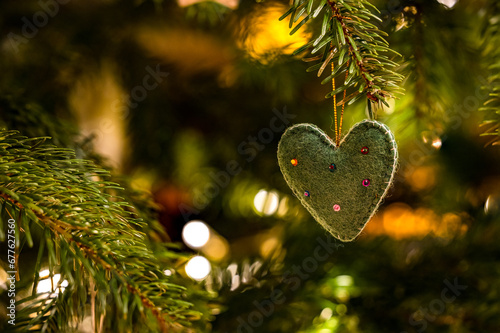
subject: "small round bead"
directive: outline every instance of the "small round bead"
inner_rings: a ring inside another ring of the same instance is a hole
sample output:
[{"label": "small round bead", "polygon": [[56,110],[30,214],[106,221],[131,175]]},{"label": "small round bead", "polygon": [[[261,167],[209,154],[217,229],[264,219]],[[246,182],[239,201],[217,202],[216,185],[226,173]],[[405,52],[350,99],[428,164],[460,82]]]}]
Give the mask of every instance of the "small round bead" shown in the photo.
[{"label": "small round bead", "polygon": [[305,191],[304,194],[304,196],[309,197],[310,195],[309,191]]},{"label": "small round bead", "polygon": [[366,187],[368,187],[370,185],[370,181],[369,179],[365,179],[362,181],[362,185]]},{"label": "small round bead", "polygon": [[335,212],[341,211],[340,210],[340,205],[336,204],[332,206],[334,207],[333,208]]},{"label": "small round bead", "polygon": [[369,150],[370,149],[366,146],[365,146],[361,148],[361,153],[364,155],[368,154]]},{"label": "small round bead", "polygon": [[336,165],[333,163],[332,162],[329,166],[329,170],[332,172],[336,170]]},{"label": "small round bead", "polygon": [[297,158],[296,160],[295,158],[291,160],[291,164],[294,166],[297,166],[298,163]]}]

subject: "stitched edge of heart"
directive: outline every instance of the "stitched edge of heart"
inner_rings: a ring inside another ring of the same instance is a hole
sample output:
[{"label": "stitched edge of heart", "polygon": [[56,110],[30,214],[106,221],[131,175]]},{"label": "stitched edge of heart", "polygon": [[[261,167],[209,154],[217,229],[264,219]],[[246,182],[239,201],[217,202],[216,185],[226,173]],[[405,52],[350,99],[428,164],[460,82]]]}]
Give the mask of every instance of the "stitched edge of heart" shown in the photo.
[{"label": "stitched edge of heart", "polygon": [[[341,237],[337,230],[333,230],[331,226],[313,211],[310,211],[308,206],[303,198],[297,195],[297,197],[301,203],[309,212],[321,226],[332,234],[336,238],[344,242],[351,241],[358,237],[369,221],[377,211],[381,203],[387,194],[392,185],[396,171],[398,162],[398,157],[397,145],[393,134],[385,124],[372,120],[364,120],[352,126],[348,133],[344,136],[340,142],[339,147],[345,142],[350,141],[351,134],[356,135],[356,132],[362,132],[372,127],[385,130],[386,140],[389,144],[388,149],[393,151],[393,162],[386,163],[387,170],[390,170],[390,173],[386,174],[385,189],[379,199],[374,199],[371,204],[368,210],[369,215],[362,218],[360,222],[356,222],[358,232],[352,237],[348,238]],[[292,134],[300,128],[305,128],[310,132],[318,136],[322,142],[328,145],[334,149],[339,149],[331,138],[323,131],[315,125],[306,123],[294,125],[288,128],[283,135],[282,138],[288,133],[288,135]],[[290,186],[291,182],[287,175],[283,172],[284,168],[282,168],[279,157],[280,155],[280,144],[278,144],[278,161],[283,175],[289,187],[293,190]]]}]

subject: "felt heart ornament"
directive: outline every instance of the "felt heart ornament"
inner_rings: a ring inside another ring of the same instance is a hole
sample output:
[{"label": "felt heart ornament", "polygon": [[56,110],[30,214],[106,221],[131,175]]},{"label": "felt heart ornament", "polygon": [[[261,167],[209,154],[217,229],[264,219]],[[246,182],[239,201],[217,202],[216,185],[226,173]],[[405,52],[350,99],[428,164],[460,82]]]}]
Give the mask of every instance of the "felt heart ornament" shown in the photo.
[{"label": "felt heart ornament", "polygon": [[301,203],[320,224],[336,238],[342,241],[351,241],[356,238],[376,211],[392,183],[398,159],[397,146],[393,135],[386,125],[372,120],[365,120],[354,125],[337,147],[330,137],[313,124],[298,124],[288,128],[282,136],[278,146],[278,160],[281,171],[287,183]]}]

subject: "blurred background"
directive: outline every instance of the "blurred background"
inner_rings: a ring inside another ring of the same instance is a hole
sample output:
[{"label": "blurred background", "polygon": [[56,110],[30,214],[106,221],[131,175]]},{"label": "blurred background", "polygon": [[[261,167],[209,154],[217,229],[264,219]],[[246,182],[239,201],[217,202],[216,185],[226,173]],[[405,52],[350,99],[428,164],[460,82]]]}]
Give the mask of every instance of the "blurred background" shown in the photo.
[{"label": "blurred background", "polygon": [[[478,110],[488,98],[488,86],[495,64],[490,62],[498,44],[493,43],[487,27],[499,24],[497,1],[449,0],[373,0],[381,12],[378,26],[389,33],[390,46],[402,55],[400,73],[405,74],[405,94],[390,102],[391,107],[378,110],[378,119],[392,128],[401,154],[395,182],[384,203],[356,241],[343,244],[329,237],[292,195],[279,170],[276,154],[278,141],[285,128],[299,122],[315,123],[333,137],[333,103],[324,96],[332,89],[313,73],[306,72],[307,64],[290,54],[317,33],[320,23],[314,23],[290,37],[288,23],[277,19],[288,9],[288,2],[267,0],[175,1],[151,0],[0,1],[0,125],[28,136],[51,136],[54,144],[75,149],[80,157],[98,156],[101,161],[129,179],[133,187],[150,192],[159,208],[159,219],[169,238],[163,240],[182,244],[194,257],[172,274],[194,280],[216,296],[207,306],[210,314],[195,331],[206,332],[500,332],[500,151],[495,137],[483,136],[485,113]],[[366,100],[361,100],[345,109],[344,130],[366,117]]]}]

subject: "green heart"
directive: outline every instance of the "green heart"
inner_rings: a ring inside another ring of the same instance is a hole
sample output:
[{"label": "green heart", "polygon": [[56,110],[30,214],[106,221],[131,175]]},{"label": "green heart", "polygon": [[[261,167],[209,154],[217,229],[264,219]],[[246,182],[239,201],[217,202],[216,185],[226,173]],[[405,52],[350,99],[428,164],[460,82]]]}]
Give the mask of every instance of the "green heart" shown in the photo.
[{"label": "green heart", "polygon": [[[285,179],[295,195],[317,221],[336,238],[343,241],[350,241],[356,238],[376,211],[392,182],[396,167],[398,155],[395,139],[387,126],[375,121],[366,120],[354,125],[338,146],[322,131],[313,124],[298,124],[287,129],[280,140],[278,147],[278,162]],[[362,147],[367,147],[367,151]]]}]

